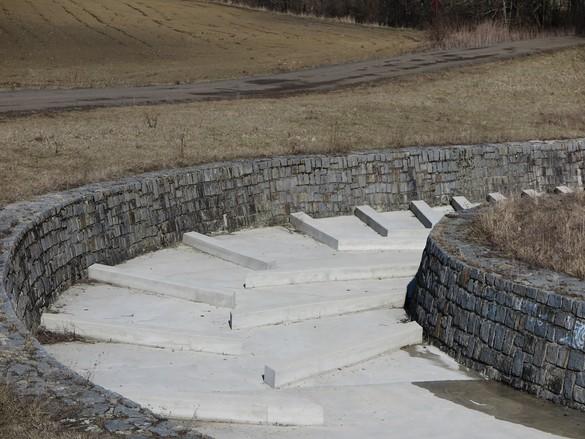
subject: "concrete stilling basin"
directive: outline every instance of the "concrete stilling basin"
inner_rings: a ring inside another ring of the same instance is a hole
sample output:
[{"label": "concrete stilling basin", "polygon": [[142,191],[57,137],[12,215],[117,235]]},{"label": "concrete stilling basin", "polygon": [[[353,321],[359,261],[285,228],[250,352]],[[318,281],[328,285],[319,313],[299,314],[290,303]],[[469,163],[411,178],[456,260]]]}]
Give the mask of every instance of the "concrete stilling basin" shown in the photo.
[{"label": "concrete stilling basin", "polygon": [[[16,386],[17,392],[28,395],[51,395],[55,415],[71,404],[82,404],[78,415],[67,421],[72,427],[150,437],[205,434],[219,438],[354,438],[359,435],[384,438],[391,432],[401,437],[505,437],[523,438],[584,437],[582,414],[503,387],[461,366],[439,349],[423,342],[423,329],[403,309],[432,227],[454,208],[445,205],[433,207],[407,193],[446,191],[439,199],[448,200],[458,189],[430,181],[428,189],[390,180],[397,152],[376,152],[337,158],[284,158],[235,162],[153,174],[106,185],[96,185],[8,207],[0,215],[0,222],[9,232],[3,243],[9,254],[2,253],[4,325],[13,329],[1,332],[3,380]],[[417,161],[469,160],[469,151],[442,149],[436,154],[403,149],[401,159],[422,173],[428,172]],[[43,327],[45,346],[26,339],[27,327]],[[551,145],[551,155],[568,148],[581,157],[582,143]],[[476,206],[460,196],[450,200],[458,211]],[[559,419],[571,419],[570,425],[559,426]],[[522,146],[525,155],[538,151]]]}]

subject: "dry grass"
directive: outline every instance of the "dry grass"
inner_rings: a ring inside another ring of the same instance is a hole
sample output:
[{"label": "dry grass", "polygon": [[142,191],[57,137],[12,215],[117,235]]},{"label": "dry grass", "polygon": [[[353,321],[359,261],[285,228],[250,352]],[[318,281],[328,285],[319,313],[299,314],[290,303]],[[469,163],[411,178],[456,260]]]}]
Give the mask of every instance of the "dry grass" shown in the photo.
[{"label": "dry grass", "polygon": [[430,35],[435,47],[443,49],[472,48],[488,47],[499,43],[563,35],[574,34],[574,30],[568,29],[548,30],[513,28],[499,21],[489,20],[475,25],[452,26],[439,24],[432,28]]},{"label": "dry grass", "polygon": [[472,227],[472,237],[489,245],[506,255],[526,262],[532,265],[549,269],[585,279],[585,195],[581,193],[566,195],[545,195],[536,199],[527,198],[513,199],[485,208],[474,220]]},{"label": "dry grass", "polygon": [[116,178],[145,171],[241,157],[353,150],[412,145],[449,144],[578,137],[585,136],[585,47],[556,53],[414,77],[381,85],[326,94],[314,94],[283,99],[245,100],[148,107],[119,108],[36,116],[0,121],[0,204],[27,198],[37,194],[74,187],[88,182]]},{"label": "dry grass", "polygon": [[24,401],[15,397],[6,386],[0,384],[0,438],[13,439],[101,439],[113,438],[111,435],[82,433],[67,431],[58,424],[50,420],[45,412],[41,403],[32,401]]},{"label": "dry grass", "polygon": [[31,87],[74,87],[179,83],[299,69],[312,66],[367,58],[388,56],[413,50],[426,43],[426,35],[422,31],[370,27],[264,12],[193,0],[1,0],[0,8],[0,88]]}]

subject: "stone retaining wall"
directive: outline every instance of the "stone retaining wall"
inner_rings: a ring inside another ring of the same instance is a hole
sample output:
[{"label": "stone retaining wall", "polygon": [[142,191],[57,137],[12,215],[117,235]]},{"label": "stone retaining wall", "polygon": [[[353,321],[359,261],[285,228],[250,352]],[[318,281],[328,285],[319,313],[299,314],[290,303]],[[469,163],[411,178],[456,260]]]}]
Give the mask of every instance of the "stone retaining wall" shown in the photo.
[{"label": "stone retaining wall", "polygon": [[451,195],[464,195],[473,200],[481,200],[490,191],[517,191],[524,188],[546,190],[560,184],[581,186],[585,163],[585,139],[562,141],[384,150],[328,156],[284,157],[216,163],[189,168],[148,174],[111,183],[101,183],[8,206],[0,212],[0,382],[12,383],[21,395],[40,395],[54,402],[55,413],[68,409],[78,413],[67,420],[78,427],[135,432],[152,436],[169,434],[173,427],[127,401],[87,382],[54,361],[30,335],[44,309],[65,289],[86,275],[86,268],[95,262],[113,264],[179,241],[183,232],[193,230],[205,233],[286,222],[290,212],[302,210],[313,216],[329,216],[350,213],[354,205],[366,203],[385,210],[405,209],[412,199],[423,199],[432,204],[446,203]]},{"label": "stone retaining wall", "polygon": [[474,213],[448,215],[434,228],[427,242],[414,287],[407,304],[410,314],[420,323],[430,340],[441,347],[459,362],[480,372],[492,379],[498,380],[546,399],[585,411],[585,282],[559,273],[529,267],[525,264],[495,256],[492,250],[467,241],[467,226]]}]

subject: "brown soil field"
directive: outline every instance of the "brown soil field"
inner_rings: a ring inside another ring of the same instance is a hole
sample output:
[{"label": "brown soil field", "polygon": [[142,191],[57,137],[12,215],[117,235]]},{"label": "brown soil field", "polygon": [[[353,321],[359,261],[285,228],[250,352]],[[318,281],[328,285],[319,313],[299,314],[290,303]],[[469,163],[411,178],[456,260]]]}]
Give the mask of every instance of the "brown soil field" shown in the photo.
[{"label": "brown soil field", "polygon": [[272,72],[295,70],[318,65],[387,56],[414,50],[427,44],[426,35],[421,31],[362,26],[307,17],[297,17],[191,0],[1,0],[0,8],[0,88],[93,87],[120,85],[175,84],[202,80],[228,78]]},{"label": "brown soil field", "polygon": [[0,205],[50,191],[71,188],[89,182],[110,179],[146,171],[232,158],[302,153],[342,151],[388,147],[581,137],[585,135],[585,47],[554,53],[430,74],[423,74],[378,85],[322,94],[313,94],[282,99],[254,99],[146,107],[130,107],[0,119]]}]

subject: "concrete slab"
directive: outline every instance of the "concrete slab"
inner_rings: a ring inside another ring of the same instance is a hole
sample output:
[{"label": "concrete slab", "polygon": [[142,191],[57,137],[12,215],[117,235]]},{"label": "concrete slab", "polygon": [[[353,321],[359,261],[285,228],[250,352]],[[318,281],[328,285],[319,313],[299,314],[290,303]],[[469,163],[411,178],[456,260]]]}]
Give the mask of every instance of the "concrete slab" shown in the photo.
[{"label": "concrete slab", "polygon": [[[146,326],[160,329],[226,337],[235,337],[229,329],[230,312],[225,308],[202,304],[105,284],[78,284],[60,296],[51,307],[51,312],[81,320],[99,321],[124,326]],[[238,303],[234,313],[235,329],[251,326],[282,323],[315,318],[315,309],[321,314],[317,317],[323,317],[334,308],[340,314],[357,311],[357,307],[378,304],[390,307],[395,305],[401,307],[410,278],[317,283],[301,287],[294,285],[237,290]]]},{"label": "concrete slab", "polygon": [[572,189],[567,186],[566,186],[562,185],[564,186],[559,186],[555,187],[554,192],[558,194],[569,194],[574,192]]},{"label": "concrete slab", "polygon": [[295,387],[305,388],[343,386],[365,386],[426,381],[424,382],[455,380],[461,381],[482,379],[480,376],[462,366],[438,348],[431,345],[420,344],[403,348],[374,358],[366,362],[335,370],[299,381]]},{"label": "concrete slab", "polygon": [[332,346],[311,352],[304,352],[302,356],[278,362],[271,363],[265,366],[263,378],[265,383],[272,387],[277,388],[289,385],[312,376],[321,374],[325,372],[359,363],[390,351],[399,349],[405,346],[422,342],[422,328],[415,322],[397,323],[383,330],[381,334],[367,339],[362,339],[355,343],[348,342],[343,347]]},{"label": "concrete slab", "polygon": [[486,200],[491,203],[494,203],[504,201],[508,198],[499,192],[494,192],[492,193],[488,193]]},{"label": "concrete slab", "polygon": [[157,414],[169,418],[201,421],[287,426],[301,426],[322,425],[324,421],[324,414],[323,407],[307,398],[271,391],[252,391],[246,392],[173,393],[171,396],[146,394],[138,396],[142,404]]},{"label": "concrete slab", "polygon": [[60,296],[50,308],[50,313],[74,317],[79,320],[88,320],[132,327],[136,326],[140,327],[147,326],[151,328],[203,335],[226,337],[232,340],[236,340],[229,328],[229,321],[230,309],[201,303],[192,302],[161,295],[105,284],[95,283],[76,285]]},{"label": "concrete slab", "polygon": [[201,252],[183,244],[179,244],[175,247],[167,248],[143,255],[124,262],[115,267],[133,275],[148,277],[152,276],[165,281],[186,285],[203,286],[207,289],[218,291],[226,291],[231,293],[241,287],[246,274],[254,271]]},{"label": "concrete slab", "polygon": [[297,229],[308,232],[311,237],[330,246],[334,249],[339,251],[408,250],[422,250],[426,242],[426,236],[409,230],[391,233],[387,236],[382,236],[356,216],[341,216],[329,218],[311,219],[305,220],[310,222],[310,228],[306,225],[298,225]]},{"label": "concrete slab", "polygon": [[404,439],[492,439],[496,438],[517,439],[559,439],[565,437],[578,438],[578,428],[572,429],[573,435],[556,435],[549,432],[553,429],[563,429],[563,416],[549,419],[549,431],[535,428],[525,421],[529,418],[547,418],[547,412],[543,409],[536,411],[533,407],[527,408],[523,400],[511,400],[503,396],[499,398],[475,392],[483,383],[479,381],[440,381],[435,383],[411,382],[371,385],[339,386],[287,389],[285,393],[310,398],[324,407],[326,416],[324,426],[299,428],[289,427],[267,427],[214,423],[198,425],[198,431],[223,439],[353,439],[361,437],[375,439],[399,438]]},{"label": "concrete slab", "polygon": [[410,201],[409,208],[419,220],[426,228],[431,228],[440,221],[443,215],[440,211],[432,208],[423,200]]},{"label": "concrete slab", "polygon": [[200,302],[218,306],[233,308],[236,300],[235,293],[215,290],[203,286],[199,287],[168,281],[152,275],[140,274],[134,274],[123,269],[99,264],[94,264],[88,268],[88,279],[98,281],[115,285],[147,291],[195,302]]},{"label": "concrete slab", "polygon": [[109,343],[64,343],[46,346],[47,350],[59,360],[98,384],[130,397],[143,395],[145,386],[149,389],[149,394],[159,394],[167,395],[187,389],[196,393],[209,392],[267,390],[262,380],[264,365],[300,358],[304,355],[331,350],[340,350],[347,345],[358,345],[360,341],[374,339],[383,331],[389,331],[406,316],[403,310],[382,309],[291,324],[256,328],[238,331],[233,336],[243,341],[243,354],[236,356],[223,356],[211,353],[182,351],[169,351],[138,346]]},{"label": "concrete slab", "polygon": [[[215,239],[229,242],[229,246],[236,251],[245,251],[249,254],[260,259],[274,261],[276,265],[275,270],[294,271],[311,270],[317,266],[325,269],[349,266],[383,265],[391,261],[401,260],[418,264],[428,231],[418,223],[419,228],[424,235],[420,240],[423,246],[415,248],[381,249],[363,251],[351,250],[337,251],[303,234],[295,232],[283,227],[274,227],[245,230],[227,235],[218,235]],[[354,223],[349,226],[359,226],[359,230],[364,231],[378,242],[387,240],[381,237],[351,216],[338,219],[319,219],[320,228],[323,224],[330,223],[339,231],[348,225],[348,219]],[[243,284],[245,277],[254,272],[237,266],[235,272],[225,274],[229,279],[240,277],[239,287]],[[177,248],[177,255],[167,255],[186,272],[189,266],[181,261],[186,256]],[[199,271],[195,268],[198,278],[204,278],[206,282],[217,283],[217,279],[210,279],[206,272]],[[220,276],[220,271],[212,268],[218,264],[212,265],[203,261],[208,271],[212,271],[215,276]],[[400,232],[396,234],[397,239],[408,240],[411,235]],[[169,270],[179,271],[170,266]],[[222,266],[227,268],[228,264]]]},{"label": "concrete slab", "polygon": [[253,270],[267,270],[273,267],[274,263],[268,262],[249,255],[242,252],[233,250],[226,245],[226,241],[222,241],[194,232],[183,234],[183,243],[198,250],[219,258]]},{"label": "concrete slab", "polygon": [[65,334],[75,334],[89,339],[159,348],[185,350],[199,352],[206,352],[230,355],[237,355],[242,353],[242,341],[234,337],[224,337],[198,334],[190,331],[172,329],[142,325],[134,325],[88,320],[65,314],[43,313],[41,321],[41,325],[50,331]]},{"label": "concrete slab", "polygon": [[406,289],[378,294],[371,294],[305,303],[264,309],[232,311],[230,318],[230,325],[231,329],[237,329],[280,324],[333,316],[385,307],[392,308],[400,308],[404,306],[406,294]]},{"label": "concrete slab", "polygon": [[476,207],[480,204],[478,203],[473,203],[469,201],[466,197],[462,196],[453,196],[450,201],[451,205],[454,209],[454,210],[458,212],[463,211]]},{"label": "concrete slab", "polygon": [[416,217],[410,210],[406,211],[402,211],[382,212],[378,214],[382,223],[391,233],[400,234],[407,231],[414,231],[428,236],[429,231]]},{"label": "concrete slab", "polygon": [[261,273],[252,273],[247,276],[244,284],[246,288],[252,288],[283,285],[294,285],[310,283],[338,281],[380,279],[398,278],[411,277],[415,275],[418,268],[419,263],[409,263],[407,262],[399,265],[392,264],[377,266],[353,267],[349,266],[336,268],[328,268],[307,269],[295,271],[269,271]]}]

